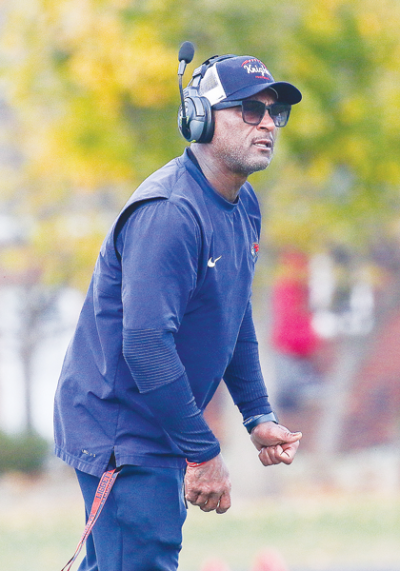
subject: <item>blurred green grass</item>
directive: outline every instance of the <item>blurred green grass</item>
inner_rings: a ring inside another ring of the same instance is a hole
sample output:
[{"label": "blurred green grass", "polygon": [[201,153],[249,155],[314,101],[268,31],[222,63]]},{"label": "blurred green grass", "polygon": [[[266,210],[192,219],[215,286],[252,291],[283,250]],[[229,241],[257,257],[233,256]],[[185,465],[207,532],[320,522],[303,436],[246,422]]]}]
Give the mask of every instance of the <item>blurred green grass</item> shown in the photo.
[{"label": "blurred green grass", "polygon": [[333,494],[317,494],[308,496],[304,495],[270,498],[234,507],[225,515],[208,514],[207,518],[202,514],[193,510],[185,530],[185,548],[181,558],[181,568],[185,571],[194,571],[193,562],[203,561],[209,556],[219,557],[227,562],[235,571],[249,569],[257,553],[267,548],[279,551],[291,569],[308,569],[312,570],[335,569],[361,569],[365,571],[375,569],[400,569],[400,497]]},{"label": "blurred green grass", "polygon": [[[291,570],[305,569],[322,571],[328,569],[386,570],[400,568],[400,495],[378,494],[320,493],[300,490],[295,493],[274,495],[250,502],[236,499],[230,511],[226,515],[205,514],[194,508],[189,508],[188,519],[184,529],[184,548],[181,555],[180,571],[199,571],[208,559],[217,558],[225,561],[233,571],[249,570],[256,554],[265,548],[271,548],[280,552]],[[69,471],[61,471],[36,480],[10,475],[0,481],[1,506],[0,511],[0,569],[10,571],[60,571],[73,552],[84,526],[82,505],[78,487]]]}]

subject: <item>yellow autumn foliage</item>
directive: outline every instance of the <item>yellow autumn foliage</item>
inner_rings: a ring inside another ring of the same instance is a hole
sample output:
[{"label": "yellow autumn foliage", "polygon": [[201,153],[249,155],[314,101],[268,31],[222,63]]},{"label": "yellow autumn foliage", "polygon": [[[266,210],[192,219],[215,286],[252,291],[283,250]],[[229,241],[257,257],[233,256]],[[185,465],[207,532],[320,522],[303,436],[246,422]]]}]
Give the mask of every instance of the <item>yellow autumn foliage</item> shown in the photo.
[{"label": "yellow autumn foliage", "polygon": [[[399,188],[400,73],[398,63],[400,56],[400,3],[396,0],[283,0],[278,3],[230,0],[224,2],[159,0],[4,0],[4,23],[0,40],[1,72],[0,90],[15,115],[6,140],[24,156],[18,168],[2,166],[3,179],[0,200],[13,216],[31,220],[19,258],[22,265],[39,260],[43,282],[87,284],[98,248],[111,220],[143,177],[183,150],[184,144],[176,130],[176,115],[179,99],[177,84],[177,54],[180,43],[188,38],[198,44],[195,59],[188,72],[214,53],[252,53],[265,61],[276,77],[297,84],[305,96],[301,104],[293,108],[290,122],[280,135],[276,159],[267,173],[252,177],[266,206],[264,236],[270,246],[294,245],[313,251],[337,243],[360,249],[366,248],[372,232],[391,233],[396,225]],[[3,262],[13,271],[12,255],[4,254]]]}]

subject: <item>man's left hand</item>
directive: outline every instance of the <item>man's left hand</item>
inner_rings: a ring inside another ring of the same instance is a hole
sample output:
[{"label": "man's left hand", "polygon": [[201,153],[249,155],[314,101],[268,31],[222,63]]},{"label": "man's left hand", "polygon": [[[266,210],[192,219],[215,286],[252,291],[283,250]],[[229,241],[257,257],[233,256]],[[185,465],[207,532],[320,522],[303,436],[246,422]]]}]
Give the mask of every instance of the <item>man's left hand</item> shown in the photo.
[{"label": "man's left hand", "polygon": [[259,452],[259,457],[262,464],[266,466],[282,463],[291,464],[298,448],[300,439],[302,438],[302,432],[297,432],[293,433],[283,426],[269,421],[258,425],[251,431],[251,440]]}]

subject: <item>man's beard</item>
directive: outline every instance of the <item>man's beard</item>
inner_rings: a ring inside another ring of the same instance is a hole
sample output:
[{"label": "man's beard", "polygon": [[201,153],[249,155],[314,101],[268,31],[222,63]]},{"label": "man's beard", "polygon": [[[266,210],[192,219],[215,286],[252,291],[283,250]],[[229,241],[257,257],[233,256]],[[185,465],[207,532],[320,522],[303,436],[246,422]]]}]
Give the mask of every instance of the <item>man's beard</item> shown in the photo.
[{"label": "man's beard", "polygon": [[242,148],[239,147],[228,152],[217,152],[217,157],[221,159],[230,167],[231,171],[246,178],[253,173],[258,171],[265,170],[269,165],[272,159],[273,154],[273,150],[267,155],[263,157],[251,157],[244,153]]}]

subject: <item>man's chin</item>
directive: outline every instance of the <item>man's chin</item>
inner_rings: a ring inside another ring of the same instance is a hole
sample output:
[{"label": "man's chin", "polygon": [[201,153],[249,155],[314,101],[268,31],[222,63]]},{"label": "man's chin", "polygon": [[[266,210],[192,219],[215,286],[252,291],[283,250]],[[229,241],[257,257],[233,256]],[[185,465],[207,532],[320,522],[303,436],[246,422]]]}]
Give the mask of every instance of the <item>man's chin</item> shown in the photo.
[{"label": "man's chin", "polygon": [[243,170],[243,174],[247,174],[245,175],[248,176],[256,172],[264,170],[269,166],[272,157],[268,157],[268,158],[262,160],[256,161],[248,165],[245,166]]}]

